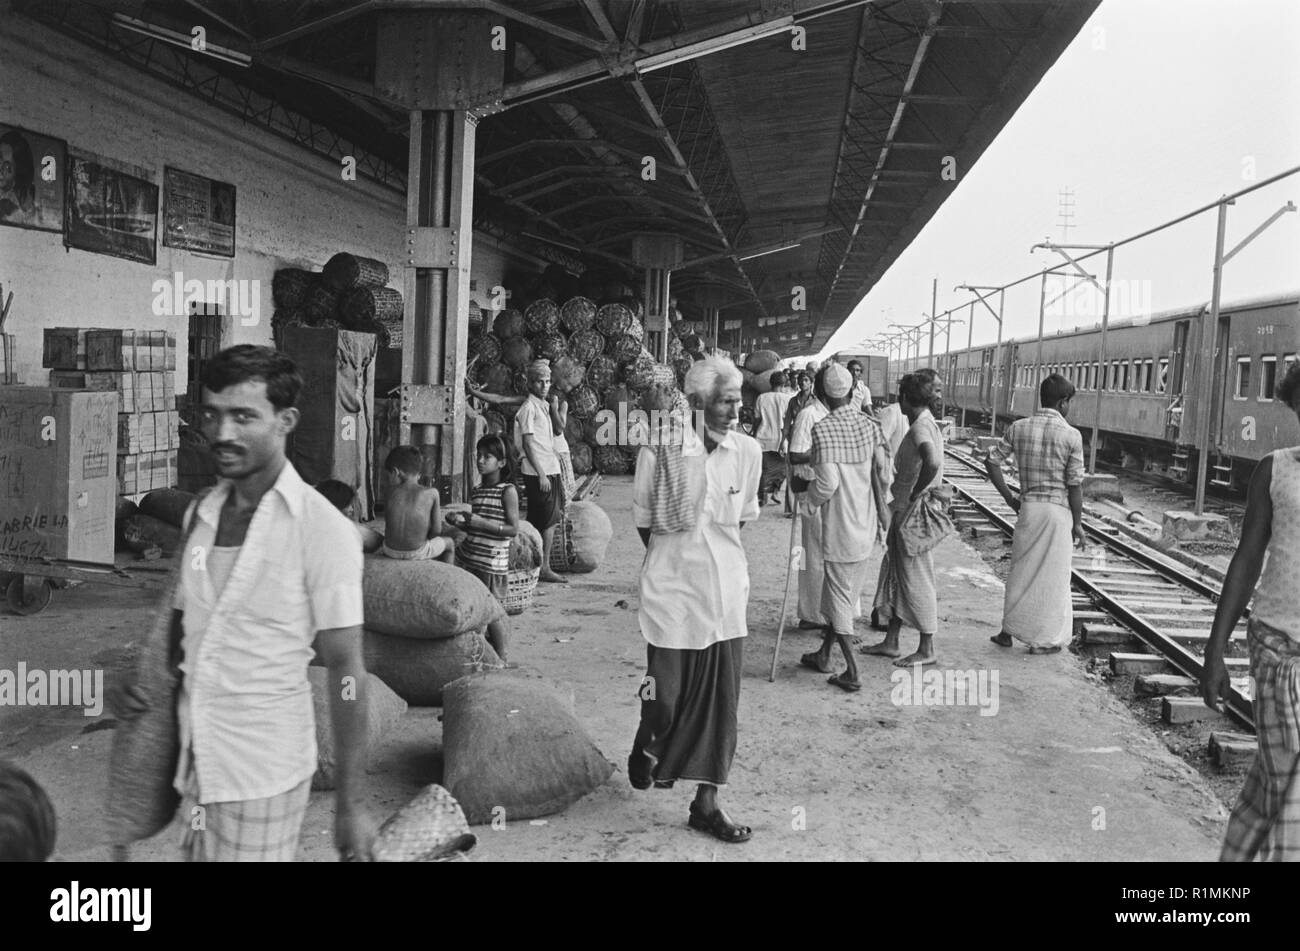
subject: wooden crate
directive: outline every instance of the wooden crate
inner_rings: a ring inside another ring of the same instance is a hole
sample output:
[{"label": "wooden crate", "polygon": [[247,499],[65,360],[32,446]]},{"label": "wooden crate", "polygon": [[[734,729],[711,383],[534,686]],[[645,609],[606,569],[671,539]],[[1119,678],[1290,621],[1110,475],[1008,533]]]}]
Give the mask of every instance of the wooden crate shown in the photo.
[{"label": "wooden crate", "polygon": [[116,393],[19,386],[0,386],[0,554],[23,557],[43,557],[109,563],[113,561],[116,488],[113,466],[118,397]]},{"label": "wooden crate", "polygon": [[88,333],[86,340],[86,368],[90,370],[120,371],[125,370],[148,371],[176,371],[176,333],[162,331],[112,330],[96,330]]},{"label": "wooden crate", "polygon": [[177,450],[167,450],[117,456],[118,494],[129,496],[174,486],[177,478]]},{"label": "wooden crate", "polygon": [[95,328],[73,328],[62,327],[44,329],[42,366],[49,369],[66,370],[87,370],[87,336]]},{"label": "wooden crate", "polygon": [[179,448],[179,412],[174,411],[144,412],[129,414],[120,414],[118,418],[118,430],[117,453],[122,454],[150,453]]}]

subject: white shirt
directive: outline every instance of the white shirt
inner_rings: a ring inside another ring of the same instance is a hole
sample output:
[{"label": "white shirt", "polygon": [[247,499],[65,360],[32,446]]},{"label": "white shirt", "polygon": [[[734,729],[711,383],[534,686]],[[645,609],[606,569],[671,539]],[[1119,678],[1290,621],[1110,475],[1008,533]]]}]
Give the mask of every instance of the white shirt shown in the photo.
[{"label": "white shirt", "polygon": [[878,420],[889,448],[891,457],[895,457],[910,425],[898,402],[887,404],[880,412]]},{"label": "white shirt", "polygon": [[[829,410],[820,400],[814,399],[799,412],[795,419],[788,448],[790,453],[810,453],[812,446],[812,428],[829,414]],[[816,476],[811,463],[794,466],[794,474],[811,482]]]},{"label": "white shirt", "polygon": [[[683,448],[688,490],[696,505],[696,523],[693,531],[651,535],[641,573],[639,623],[648,643],[660,648],[700,650],[720,641],[747,636],[748,562],[740,538],[740,524],[759,518],[757,494],[761,471],[761,451],[756,440],[732,430],[710,454],[692,428],[686,428]],[[655,459],[653,450],[642,447],[634,477],[633,517],[637,528],[650,528]]]},{"label": "white shirt", "polygon": [[878,526],[871,479],[873,469],[880,460],[883,449],[878,447],[873,458],[857,464],[821,463],[814,465],[815,479],[803,497],[801,510],[809,514],[821,507],[821,546],[823,560],[834,562],[859,562],[869,557],[874,547]]},{"label": "white shirt", "polygon": [[789,392],[773,391],[759,395],[755,405],[759,423],[755,436],[758,440],[762,451],[774,452],[779,450],[782,439],[785,412],[794,394]]},{"label": "white shirt", "polygon": [[859,380],[853,387],[850,393],[853,403],[854,408],[860,411],[865,407],[871,409],[872,397],[869,388],[864,380]]},{"label": "white shirt", "polygon": [[515,441],[521,457],[522,468],[525,475],[538,476],[524,448],[524,435],[535,436],[534,449],[544,475],[558,475],[561,471],[555,447],[555,435],[551,421],[549,405],[531,393],[517,412],[515,420]]},{"label": "white shirt", "polygon": [[[232,487],[225,479],[199,502],[173,606],[183,612],[182,679],[178,707],[182,749],[175,786],[182,791],[192,755],[198,777],[200,802],[243,801],[270,797],[294,788],[315,773],[317,756],[312,698],[307,672],[317,631],[362,625],[362,556],[353,524],[301,478],[287,461],[272,488],[262,497],[248,527],[243,544],[234,552],[213,549],[222,507]],[[229,568],[224,585],[214,576]]]}]

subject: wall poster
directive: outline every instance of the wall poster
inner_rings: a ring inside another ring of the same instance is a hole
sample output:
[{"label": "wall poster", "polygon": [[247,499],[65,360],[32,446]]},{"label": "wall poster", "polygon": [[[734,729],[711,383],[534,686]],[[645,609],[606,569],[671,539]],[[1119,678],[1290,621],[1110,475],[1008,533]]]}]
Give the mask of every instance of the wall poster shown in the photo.
[{"label": "wall poster", "polygon": [[0,224],[38,230],[62,232],[64,217],[64,181],[67,170],[66,142],[0,122]]},{"label": "wall poster", "polygon": [[230,257],[235,254],[235,186],[166,166],[164,174],[164,220],[163,245]]},{"label": "wall poster", "polygon": [[155,265],[159,188],[149,178],[150,172],[94,155],[72,152],[68,159],[65,242],[66,246]]}]

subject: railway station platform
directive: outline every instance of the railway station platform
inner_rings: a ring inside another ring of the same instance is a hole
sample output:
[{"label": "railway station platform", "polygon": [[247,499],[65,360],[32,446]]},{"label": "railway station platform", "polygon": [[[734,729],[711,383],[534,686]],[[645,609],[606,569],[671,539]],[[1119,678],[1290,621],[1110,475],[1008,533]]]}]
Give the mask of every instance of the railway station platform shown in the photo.
[{"label": "railway station platform", "polygon": [[[532,609],[514,621],[512,659],[574,686],[578,715],[616,771],[607,784],[557,816],[478,828],[477,860],[520,861],[960,860],[1213,861],[1217,856],[1227,814],[1201,776],[1170,752],[1068,653],[1038,657],[990,645],[1001,615],[1001,585],[973,549],[954,537],[938,548],[940,670],[983,671],[987,702],[996,676],[996,703],[960,706],[893,702],[926,698],[924,691],[890,681],[895,669],[884,659],[858,656],[864,690],[846,695],[796,663],[817,637],[787,627],[776,683],[767,682],[780,609],[790,525],[774,505],[744,531],[752,583],[738,753],[724,804],[735,818],[755,828],[752,842],[732,847],[690,830],[685,825],[692,787],[634,792],[623,769],[638,714],[637,690],[644,668],[644,646],[636,621],[638,571],[643,550],[630,522],[631,477],[606,478],[597,501],[610,513],[616,532],[604,565],[564,587],[542,586]],[[108,858],[99,819],[112,731],[78,711],[0,707],[0,757],[13,759],[43,782],[60,817],[56,860]],[[136,593],[86,587],[67,591],[43,615],[3,618],[4,636],[30,666],[73,667],[107,663],[146,621]],[[382,819],[441,773],[439,709],[412,709],[374,755],[371,776],[374,811]],[[313,793],[298,858],[332,862],[333,793]],[[136,860],[175,860],[179,826],[134,849]],[[904,631],[903,648],[915,647],[915,633]],[[859,634],[876,640],[863,619]]]}]

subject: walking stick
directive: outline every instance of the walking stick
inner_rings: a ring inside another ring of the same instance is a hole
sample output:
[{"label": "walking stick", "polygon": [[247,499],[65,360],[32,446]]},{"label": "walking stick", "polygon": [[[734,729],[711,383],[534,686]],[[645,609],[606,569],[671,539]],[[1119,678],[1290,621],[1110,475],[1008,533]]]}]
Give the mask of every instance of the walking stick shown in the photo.
[{"label": "walking stick", "polygon": [[[786,613],[790,592],[790,583],[797,560],[802,568],[803,551],[796,552],[795,540],[797,540],[800,516],[797,502],[791,520],[791,532],[788,558],[787,563],[787,575],[780,615],[780,619],[769,678],[769,683],[774,682],[779,658],[780,647],[786,620]],[[787,462],[787,468],[788,474],[790,468]]]}]

